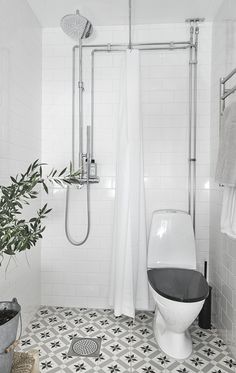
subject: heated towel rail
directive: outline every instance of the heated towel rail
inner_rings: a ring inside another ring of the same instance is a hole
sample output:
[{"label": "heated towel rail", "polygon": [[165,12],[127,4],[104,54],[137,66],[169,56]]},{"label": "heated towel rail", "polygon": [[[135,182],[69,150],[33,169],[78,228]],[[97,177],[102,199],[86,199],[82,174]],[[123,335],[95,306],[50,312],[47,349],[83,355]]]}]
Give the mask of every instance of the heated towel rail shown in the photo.
[{"label": "heated towel rail", "polygon": [[[227,76],[220,78],[220,85],[219,106],[220,110],[219,121],[219,129],[221,125],[221,119],[224,112],[225,106],[225,101],[229,96],[235,92],[236,92],[236,85],[230,88],[226,88],[226,84],[230,79],[236,75],[236,68],[232,70]],[[220,188],[221,187],[225,186],[223,184],[219,184]]]},{"label": "heated towel rail", "polygon": [[236,91],[236,85],[230,88],[226,88],[226,84],[230,79],[236,75],[236,68],[235,68],[226,76],[220,79],[220,116],[220,120],[221,122],[221,117],[224,111],[225,107],[225,102],[226,98],[227,98]]}]

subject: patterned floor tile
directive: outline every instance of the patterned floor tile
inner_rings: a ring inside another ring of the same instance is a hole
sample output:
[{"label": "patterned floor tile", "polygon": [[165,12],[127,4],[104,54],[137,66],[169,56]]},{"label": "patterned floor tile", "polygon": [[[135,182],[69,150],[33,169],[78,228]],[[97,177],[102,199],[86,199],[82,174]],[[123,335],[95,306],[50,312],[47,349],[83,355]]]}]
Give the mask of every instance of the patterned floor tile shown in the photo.
[{"label": "patterned floor tile", "polygon": [[[60,373],[72,373],[77,372],[90,373],[94,372],[101,373],[158,373],[162,372],[169,373],[236,373],[236,363],[231,357],[226,344],[218,337],[216,329],[206,330],[200,329],[196,322],[190,327],[193,343],[193,353],[189,358],[182,362],[174,360],[161,351],[155,340],[152,328],[154,312],[137,311],[135,321],[125,316],[115,317],[113,311],[109,309],[102,310],[81,308],[46,307],[42,306],[38,311],[26,330],[21,342],[21,349],[26,350],[35,348],[40,350],[40,366],[41,372]],[[101,351],[99,356],[91,358],[69,357],[67,355],[71,341],[75,337],[101,337]]]}]

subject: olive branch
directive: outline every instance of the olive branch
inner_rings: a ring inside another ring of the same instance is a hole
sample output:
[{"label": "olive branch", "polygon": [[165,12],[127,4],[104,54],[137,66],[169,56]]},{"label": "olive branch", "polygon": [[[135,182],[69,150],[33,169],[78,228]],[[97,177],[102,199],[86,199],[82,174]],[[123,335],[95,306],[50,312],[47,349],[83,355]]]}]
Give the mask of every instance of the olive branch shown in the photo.
[{"label": "olive branch", "polygon": [[79,177],[82,173],[79,171],[73,171],[71,164],[69,168],[69,172],[67,167],[60,172],[53,168],[47,177],[43,177],[42,168],[45,164],[39,162],[37,159],[34,163],[30,164],[26,172],[15,177],[11,177],[11,185],[7,186],[0,186],[0,256],[3,257],[3,254],[14,256],[16,253],[31,249],[37,242],[42,237],[45,227],[42,222],[52,210],[46,204],[41,208],[37,210],[36,215],[27,221],[21,217],[23,211],[24,205],[29,205],[31,200],[35,199],[39,196],[40,190],[39,186],[42,185],[46,193],[48,193],[48,183],[60,185],[62,187],[73,184],[80,185]]}]

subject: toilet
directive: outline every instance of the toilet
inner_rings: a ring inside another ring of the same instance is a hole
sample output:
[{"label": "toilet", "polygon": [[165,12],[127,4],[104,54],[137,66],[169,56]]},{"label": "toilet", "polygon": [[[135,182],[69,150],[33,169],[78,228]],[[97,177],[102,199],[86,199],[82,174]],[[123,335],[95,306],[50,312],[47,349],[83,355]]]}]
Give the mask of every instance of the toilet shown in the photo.
[{"label": "toilet", "polygon": [[155,337],[158,344],[162,351],[168,355],[178,360],[183,360],[190,356],[192,351],[192,343],[190,334],[188,330],[189,327],[198,315],[208,295],[209,289],[208,284],[203,275],[196,270],[196,248],[191,216],[187,212],[176,210],[159,210],[153,212],[149,237],[148,250],[147,271],[150,290],[156,306],[153,327]]}]

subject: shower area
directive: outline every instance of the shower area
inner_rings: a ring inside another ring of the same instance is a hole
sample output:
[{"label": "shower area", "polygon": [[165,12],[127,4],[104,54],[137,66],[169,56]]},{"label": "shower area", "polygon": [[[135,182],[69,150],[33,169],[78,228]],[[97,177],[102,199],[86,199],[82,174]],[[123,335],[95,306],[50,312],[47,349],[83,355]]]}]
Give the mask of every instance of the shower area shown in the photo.
[{"label": "shower area", "polygon": [[[117,210],[117,191],[126,185],[128,179],[138,182],[138,175],[144,179],[143,202],[143,214],[148,233],[152,212],[157,209],[175,209],[188,211],[192,214],[196,237],[198,269],[202,271],[204,260],[208,260],[209,139],[210,111],[210,24],[198,19],[180,23],[135,25],[130,2],[130,8],[127,17],[128,26],[100,26],[94,28],[87,20],[78,13],[71,19],[65,16],[61,22],[63,33],[60,27],[43,31],[43,95],[42,160],[57,168],[65,167],[71,159],[73,170],[81,169],[81,187],[72,187],[65,190],[55,186],[50,189],[49,198],[55,213],[48,220],[47,228],[42,245],[42,304],[53,305],[105,308],[110,306],[111,278],[114,271],[114,223]],[[140,122],[143,159],[136,160],[134,147],[134,157],[125,173],[123,161],[124,154],[118,140],[122,135],[124,112],[135,123]],[[124,98],[123,84],[128,84],[129,101]],[[128,83],[124,78],[127,71],[133,76]],[[70,27],[76,24],[77,18],[82,28]],[[143,163],[142,173],[137,167],[138,162]],[[142,298],[136,308],[144,308]],[[146,272],[145,257],[141,274]]]}]

